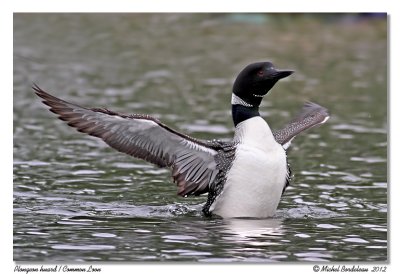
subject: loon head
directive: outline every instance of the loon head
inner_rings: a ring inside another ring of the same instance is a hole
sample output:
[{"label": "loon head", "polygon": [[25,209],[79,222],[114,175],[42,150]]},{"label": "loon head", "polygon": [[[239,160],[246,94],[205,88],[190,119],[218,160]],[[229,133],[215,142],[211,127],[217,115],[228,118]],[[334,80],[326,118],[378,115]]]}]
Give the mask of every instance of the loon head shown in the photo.
[{"label": "loon head", "polygon": [[257,107],[261,104],[262,99],[277,82],[277,81],[290,75],[295,71],[289,70],[277,70],[271,62],[256,62],[248,65],[240,72],[235,81],[233,87],[233,97],[241,104],[245,106],[253,107]]}]

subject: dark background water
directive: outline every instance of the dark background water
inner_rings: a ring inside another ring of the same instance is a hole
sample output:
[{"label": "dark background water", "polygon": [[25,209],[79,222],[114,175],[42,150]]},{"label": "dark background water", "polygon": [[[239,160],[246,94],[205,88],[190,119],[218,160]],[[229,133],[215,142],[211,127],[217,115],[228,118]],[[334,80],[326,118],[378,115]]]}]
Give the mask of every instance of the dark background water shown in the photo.
[{"label": "dark background water", "polygon": [[[237,14],[14,14],[14,261],[197,261],[202,262],[387,261],[387,28],[386,19],[350,14],[343,15]],[[281,127],[300,109],[304,101],[311,100],[327,107],[332,114],[328,123],[295,139],[289,152],[289,158],[295,177],[282,199],[276,217],[268,219],[206,219],[199,213],[205,197],[180,198],[167,170],[160,169],[112,150],[97,139],[78,133],[60,121],[42,105],[30,88],[33,82],[57,96],[87,106],[107,107],[120,112],[151,114],[172,127],[199,138],[229,139],[234,135],[230,113],[231,86],[235,76],[247,63],[269,59],[279,68],[295,69],[296,73],[278,84],[263,102],[260,113],[274,129]]]}]

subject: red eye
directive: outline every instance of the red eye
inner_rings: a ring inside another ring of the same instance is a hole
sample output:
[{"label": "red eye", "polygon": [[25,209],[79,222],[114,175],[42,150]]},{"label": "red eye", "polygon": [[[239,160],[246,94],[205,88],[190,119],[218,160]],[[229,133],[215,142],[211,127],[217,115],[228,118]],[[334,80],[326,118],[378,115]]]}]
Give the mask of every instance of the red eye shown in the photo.
[{"label": "red eye", "polygon": [[264,75],[264,71],[262,70],[261,70],[257,72],[258,77],[259,76],[263,76]]}]

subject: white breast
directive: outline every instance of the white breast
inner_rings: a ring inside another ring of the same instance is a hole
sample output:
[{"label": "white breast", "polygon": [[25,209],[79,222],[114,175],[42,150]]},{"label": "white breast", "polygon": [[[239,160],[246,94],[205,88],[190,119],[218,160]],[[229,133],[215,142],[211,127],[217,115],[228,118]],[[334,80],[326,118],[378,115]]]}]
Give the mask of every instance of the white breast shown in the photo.
[{"label": "white breast", "polygon": [[212,205],[210,209],[213,213],[225,218],[232,217],[258,217],[260,218],[272,216],[275,212],[279,202],[286,180],[287,168],[286,155],[284,150],[281,145],[276,142],[268,125],[261,117],[254,117],[240,123],[237,127],[235,133],[235,141],[240,142],[236,148],[235,159],[231,168],[227,174],[227,179],[223,189],[220,195]]}]

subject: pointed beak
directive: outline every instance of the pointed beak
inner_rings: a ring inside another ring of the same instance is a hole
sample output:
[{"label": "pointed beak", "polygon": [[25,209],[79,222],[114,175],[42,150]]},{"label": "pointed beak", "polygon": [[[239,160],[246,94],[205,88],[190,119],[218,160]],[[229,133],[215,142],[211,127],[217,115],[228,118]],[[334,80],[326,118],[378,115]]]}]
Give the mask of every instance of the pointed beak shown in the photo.
[{"label": "pointed beak", "polygon": [[275,70],[277,71],[273,74],[273,78],[276,78],[277,80],[288,77],[289,76],[295,72],[292,70]]}]

